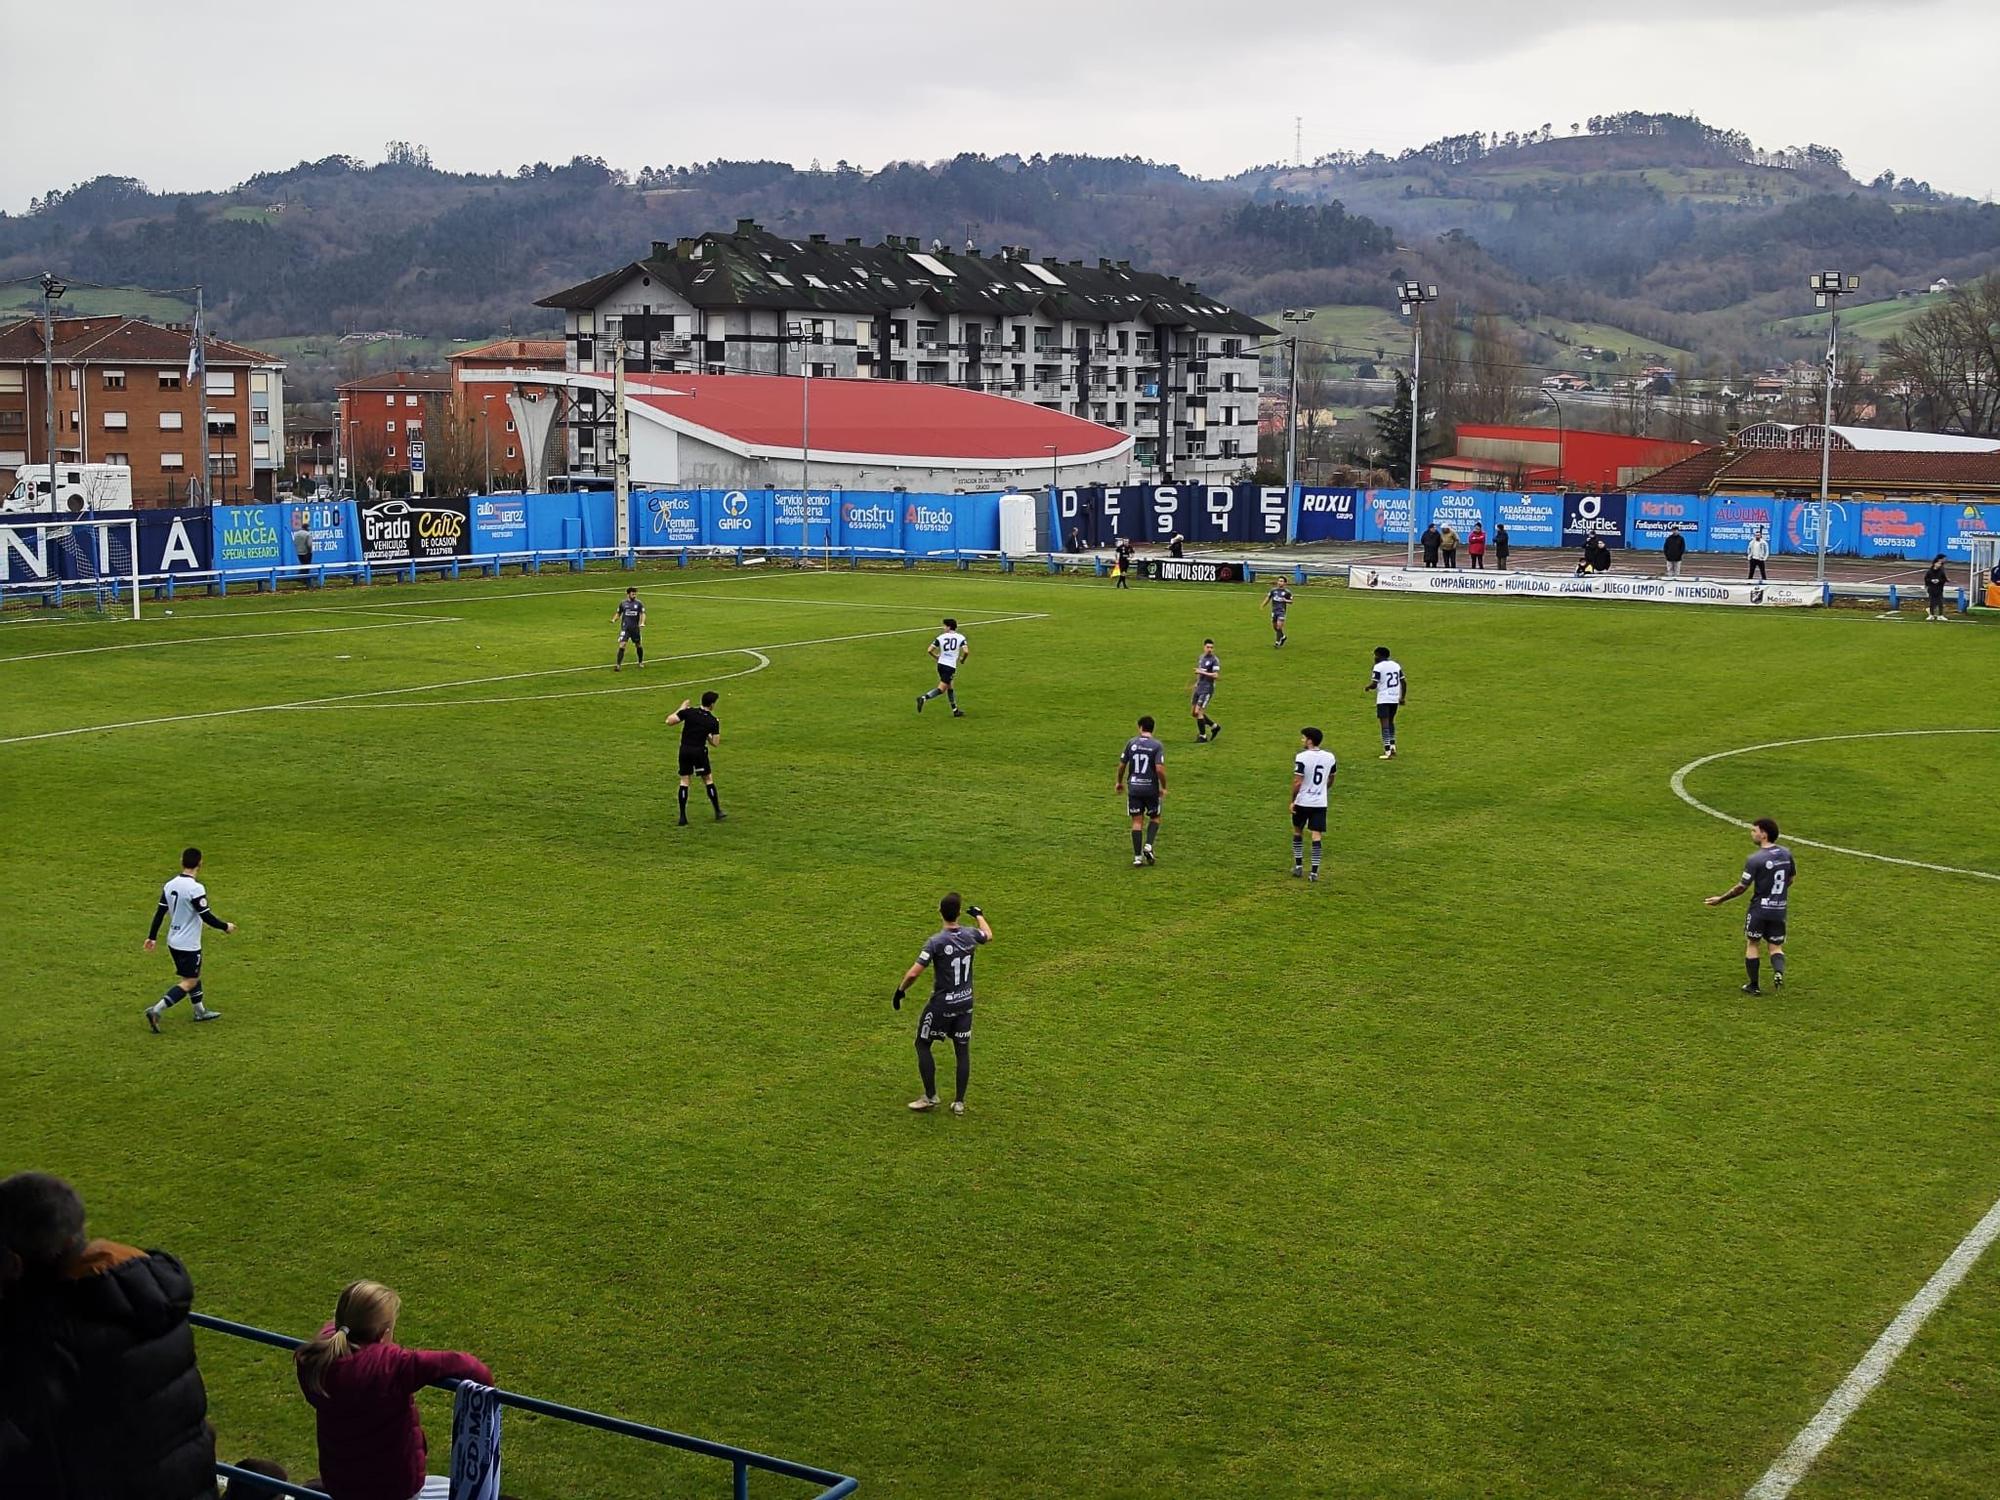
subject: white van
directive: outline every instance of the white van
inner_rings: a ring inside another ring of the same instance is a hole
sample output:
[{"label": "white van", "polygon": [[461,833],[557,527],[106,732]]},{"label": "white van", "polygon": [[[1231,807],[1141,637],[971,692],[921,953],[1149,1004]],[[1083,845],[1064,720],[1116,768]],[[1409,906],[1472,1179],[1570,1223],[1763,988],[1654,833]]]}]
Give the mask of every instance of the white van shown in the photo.
[{"label": "white van", "polygon": [[24,465],[16,470],[16,485],[0,501],[0,514],[57,514],[76,516],[88,510],[96,513],[125,512],[132,508],[131,468],[127,465],[58,462],[54,467],[54,493],[52,497],[50,465]]}]

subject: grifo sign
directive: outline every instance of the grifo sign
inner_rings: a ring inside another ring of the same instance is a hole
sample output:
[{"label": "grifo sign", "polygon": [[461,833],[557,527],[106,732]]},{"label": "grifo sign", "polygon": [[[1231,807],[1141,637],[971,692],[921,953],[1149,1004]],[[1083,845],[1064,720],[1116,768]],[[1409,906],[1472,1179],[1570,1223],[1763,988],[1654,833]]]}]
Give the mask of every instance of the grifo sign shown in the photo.
[{"label": "grifo sign", "polygon": [[363,560],[372,563],[449,560],[470,553],[470,527],[464,502],[386,499],[362,505],[359,510]]},{"label": "grifo sign", "polygon": [[1355,566],[1349,570],[1348,585],[1356,589],[1495,597],[1575,599],[1757,607],[1809,607],[1823,603],[1823,590],[1812,584],[1770,584],[1712,580],[1621,577],[1613,574],[1574,576],[1553,573],[1456,571]]}]

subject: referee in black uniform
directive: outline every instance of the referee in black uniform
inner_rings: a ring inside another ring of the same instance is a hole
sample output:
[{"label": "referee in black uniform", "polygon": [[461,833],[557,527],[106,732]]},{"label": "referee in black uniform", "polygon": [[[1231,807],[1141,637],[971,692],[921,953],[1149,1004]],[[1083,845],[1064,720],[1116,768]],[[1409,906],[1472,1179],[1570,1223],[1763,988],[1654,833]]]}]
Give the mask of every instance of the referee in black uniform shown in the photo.
[{"label": "referee in black uniform", "polygon": [[666,720],[667,725],[680,725],[678,806],[680,827],[688,824],[687,810],[691,776],[700,774],[717,821],[725,819],[714,782],[710,762],[710,750],[720,742],[720,720],[711,712],[720,695],[712,690],[702,694],[701,707],[691,707],[691,700],[685,700]]}]

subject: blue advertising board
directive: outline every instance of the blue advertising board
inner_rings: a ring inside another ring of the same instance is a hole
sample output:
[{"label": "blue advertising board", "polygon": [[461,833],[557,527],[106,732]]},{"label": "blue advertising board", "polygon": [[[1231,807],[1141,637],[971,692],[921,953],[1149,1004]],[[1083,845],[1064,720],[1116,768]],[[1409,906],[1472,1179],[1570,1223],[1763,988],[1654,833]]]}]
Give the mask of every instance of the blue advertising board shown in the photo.
[{"label": "blue advertising board", "polygon": [[215,507],[211,515],[211,553],[214,569],[225,572],[264,571],[293,565],[297,560],[291,536],[291,506],[274,503],[254,505],[224,505]]},{"label": "blue advertising board", "polygon": [[1341,489],[1304,487],[1299,495],[1296,540],[1303,542],[1326,541],[1352,541],[1358,538],[1360,491],[1351,488]]},{"label": "blue advertising board", "polygon": [[835,496],[831,490],[802,491],[795,488],[769,491],[770,517],[769,545],[790,548],[825,548],[835,544]]},{"label": "blue advertising board", "polygon": [[[289,528],[294,536],[294,551],[301,563],[309,562],[317,566],[344,565],[359,562],[361,555],[356,508],[352,501],[294,502],[288,506]],[[304,549],[299,548],[296,537],[303,530],[307,539]]]},{"label": "blue advertising board", "polygon": [[477,496],[469,502],[472,533],[471,550],[476,554],[504,554],[525,552],[529,547],[528,496]]},{"label": "blue advertising board", "polygon": [[1620,494],[1565,494],[1562,498],[1563,523],[1560,544],[1565,547],[1579,547],[1592,538],[1600,539],[1613,548],[1627,545],[1626,528],[1627,496]]},{"label": "blue advertising board", "polygon": [[1854,506],[1856,522],[1854,548],[1857,554],[1866,557],[1888,556],[1927,561],[1938,551],[1938,517],[1941,507],[1935,504],[1882,501],[1862,501]]},{"label": "blue advertising board", "polygon": [[1443,490],[1428,492],[1428,521],[1440,527],[1449,526],[1454,529],[1462,542],[1469,536],[1475,524],[1483,526],[1490,534],[1496,519],[1496,497],[1489,492],[1470,490]]},{"label": "blue advertising board", "polygon": [[1690,550],[1701,550],[1704,545],[1705,524],[1708,502],[1703,497],[1692,495],[1638,494],[1628,497],[1626,520],[1630,546],[1637,549],[1660,550],[1669,534],[1679,531]]},{"label": "blue advertising board", "polygon": [[1363,492],[1359,528],[1360,539],[1367,541],[1402,540],[1408,535],[1412,517],[1411,494],[1406,490],[1368,490]]},{"label": "blue advertising board", "polygon": [[632,493],[630,531],[633,544],[639,547],[695,546],[701,544],[702,532],[700,491],[641,491]]},{"label": "blue advertising board", "polygon": [[1497,493],[1495,497],[1495,524],[1507,528],[1511,548],[1555,548],[1561,543],[1561,497],[1550,494]]},{"label": "blue advertising board", "polygon": [[849,492],[843,495],[838,510],[838,528],[841,545],[863,551],[896,552],[902,549],[903,519],[901,503],[905,497],[895,492]]},{"label": "blue advertising board", "polygon": [[[74,528],[61,524],[9,522],[0,526],[0,584],[21,584],[122,574],[129,570],[129,560],[120,556],[123,528],[78,536]],[[136,511],[140,573],[150,576],[199,573],[209,570],[212,516],[207,507],[182,510]]]},{"label": "blue advertising board", "polygon": [[1707,550],[1715,552],[1746,552],[1752,536],[1760,532],[1768,538],[1773,535],[1776,501],[1765,496],[1715,496],[1709,502],[1707,537]]},{"label": "blue advertising board", "polygon": [[1954,561],[1969,562],[1972,548],[1967,534],[1979,532],[2000,532],[2000,504],[1986,504],[1970,502],[1944,502],[1937,505],[1938,529],[1936,548]]},{"label": "blue advertising board", "polygon": [[[1786,502],[1775,551],[1798,554],[1813,554],[1819,550],[1819,526],[1821,507],[1816,500]],[[1827,552],[1832,553],[1853,553],[1856,549],[1854,529],[1859,507],[1846,501],[1830,500],[1825,508],[1827,517]]]}]

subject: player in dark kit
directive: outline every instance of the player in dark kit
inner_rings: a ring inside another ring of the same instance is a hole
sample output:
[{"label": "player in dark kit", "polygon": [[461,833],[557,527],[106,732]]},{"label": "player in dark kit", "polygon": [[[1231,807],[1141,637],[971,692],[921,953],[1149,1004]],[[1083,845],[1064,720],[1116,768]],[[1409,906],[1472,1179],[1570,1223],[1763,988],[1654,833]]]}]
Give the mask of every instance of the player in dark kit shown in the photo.
[{"label": "player in dark kit", "polygon": [[614,671],[621,671],[627,643],[635,650],[637,665],[642,668],[644,660],[642,632],[645,621],[645,607],[637,597],[636,588],[628,587],[624,599],[616,606],[615,615],[619,628]]},{"label": "player in dark kit", "polygon": [[1782,988],[1785,978],[1785,945],[1789,891],[1798,878],[1792,852],[1778,843],[1779,829],[1773,818],[1761,817],[1752,822],[1751,833],[1755,849],[1747,859],[1740,880],[1725,893],[1705,898],[1705,905],[1718,906],[1747,891],[1752,892],[1745,924],[1747,982],[1741,988],[1745,994],[1759,995],[1759,942],[1763,943],[1769,954],[1776,988]]},{"label": "player in dark kit", "polygon": [[933,969],[933,993],[920,1019],[915,1045],[924,1094],[907,1106],[914,1112],[934,1111],[939,1102],[932,1045],[937,1036],[948,1036],[954,1045],[956,1061],[955,1098],[950,1112],[963,1116],[969,1078],[973,999],[973,966],[977,947],[992,941],[993,932],[977,905],[966,910],[976,925],[974,930],[960,926],[961,896],[956,892],[947,892],[938,903],[944,927],[928,940],[894,992],[893,1007],[900,1011],[905,993],[927,967]]},{"label": "player in dark kit", "polygon": [[1130,818],[1134,867],[1155,864],[1154,846],[1159,831],[1162,800],[1166,790],[1163,744],[1154,737],[1155,722],[1151,716],[1141,716],[1137,721],[1138,734],[1128,741],[1121,758],[1113,791],[1126,793]]},{"label": "player in dark kit", "polygon": [[1280,581],[1269,590],[1266,597],[1274,632],[1274,648],[1284,646],[1288,641],[1286,619],[1293,596],[1291,590],[1284,582]]},{"label": "player in dark kit", "polygon": [[1198,743],[1219,738],[1221,726],[1209,716],[1208,708],[1219,681],[1220,663],[1215,651],[1215,641],[1204,640],[1202,654],[1198,659],[1191,695],[1191,714],[1198,727]]},{"label": "player in dark kit", "polygon": [[712,776],[709,751],[720,742],[720,722],[711,710],[720,695],[713,690],[703,693],[700,707],[692,707],[687,699],[666,720],[667,725],[680,725],[678,805],[680,826],[688,825],[687,810],[691,777],[698,774],[702,779],[717,822],[726,820]]}]

